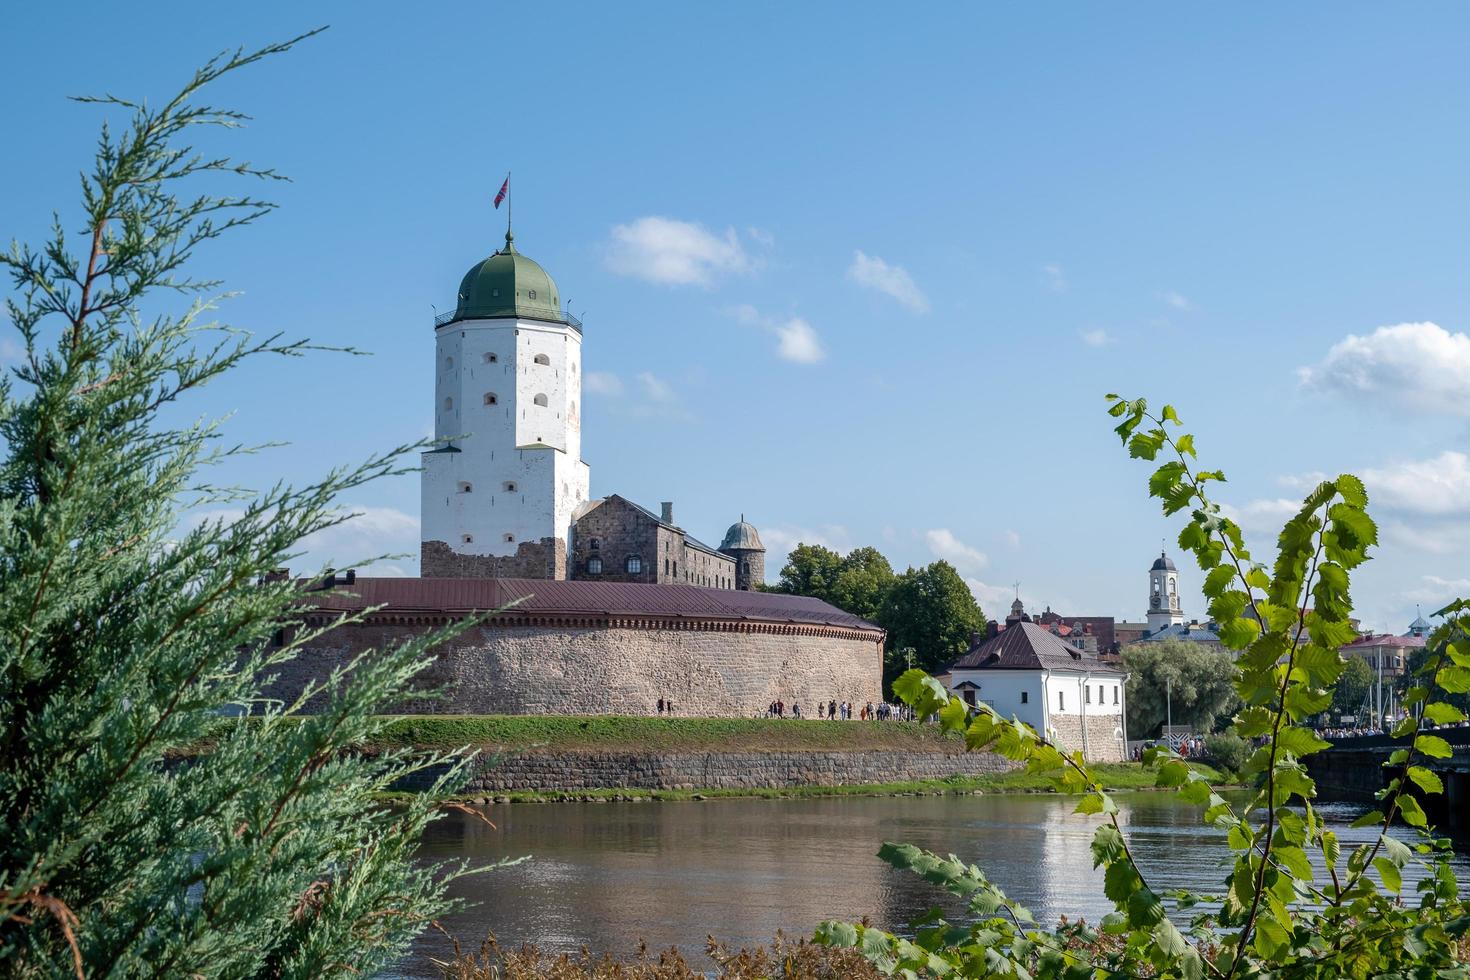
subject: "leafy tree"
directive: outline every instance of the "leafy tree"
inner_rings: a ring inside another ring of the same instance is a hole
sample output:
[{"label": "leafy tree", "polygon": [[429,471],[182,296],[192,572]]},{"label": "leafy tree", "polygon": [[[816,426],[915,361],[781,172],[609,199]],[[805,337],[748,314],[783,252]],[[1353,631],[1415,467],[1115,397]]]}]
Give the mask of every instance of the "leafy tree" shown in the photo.
[{"label": "leafy tree", "polygon": [[[1002,977],[1107,977],[1204,978],[1465,977],[1470,914],[1450,863],[1451,841],[1431,834],[1426,813],[1410,787],[1428,795],[1443,793],[1441,778],[1423,760],[1451,757],[1451,746],[1421,725],[1463,722],[1467,713],[1439,695],[1470,693],[1470,599],[1457,600],[1435,614],[1447,620],[1433,635],[1403,702],[1417,709],[1393,729],[1404,745],[1389,756],[1377,806],[1351,824],[1372,831],[1349,848],[1313,805],[1315,786],[1301,760],[1329,746],[1303,724],[1327,707],[1346,664],[1338,651],[1356,632],[1351,620],[1350,577],[1378,543],[1363,483],[1348,473],[1318,484],[1283,528],[1272,565],[1255,562],[1239,528],[1214,501],[1209,484],[1225,481],[1222,473],[1197,468],[1193,436],[1169,430],[1181,423],[1172,406],[1151,413],[1145,401],[1109,396],[1111,414],[1131,456],[1151,461],[1167,455],[1149,479],[1149,494],[1161,500],[1165,515],[1189,514],[1178,540],[1206,572],[1203,589],[1225,645],[1236,652],[1241,703],[1231,734],[1259,743],[1239,767],[1255,790],[1242,804],[1225,799],[1179,756],[1161,747],[1147,751],[1144,763],[1158,767],[1157,783],[1201,810],[1203,822],[1215,828],[1228,870],[1223,889],[1210,881],[1211,903],[1190,890],[1157,888],[1135,857],[1116,803],[1083,757],[983,704],[973,711],[922,670],[907,671],[892,685],[902,699],[945,731],[963,735],[968,748],[996,750],[1066,792],[1080,793],[1077,813],[1099,816],[1091,847],[1112,911],[1096,928],[1074,919],[1046,929],[974,866],[906,844],[885,843],[878,854],[896,868],[912,871],[964,901],[969,921],[954,924],[935,908],[902,937],[862,923],[826,922],[816,931],[819,943],[858,949],[883,972],[985,980]],[[1399,819],[1420,836],[1415,848],[1389,833]],[[1404,897],[1406,867],[1418,882]]]},{"label": "leafy tree", "polygon": [[1172,708],[1174,725],[1190,725],[1197,732],[1207,734],[1215,730],[1219,721],[1230,716],[1240,704],[1233,685],[1238,673],[1230,650],[1173,638],[1135,643],[1123,649],[1123,666],[1130,675],[1127,683],[1128,729],[1130,737],[1145,738],[1157,737]]},{"label": "leafy tree", "polygon": [[878,622],[888,630],[884,684],[889,684],[907,668],[903,653],[906,648],[914,649],[914,666],[927,671],[939,670],[968,649],[972,634],[984,629],[986,620],[969,587],[951,564],[940,560],[919,569],[911,568],[897,578],[880,610]]},{"label": "leafy tree", "polygon": [[[1406,694],[1416,685],[1417,679],[1428,666],[1432,664],[1436,655],[1435,647],[1430,643],[1424,647],[1413,650],[1408,657],[1404,676],[1400,679],[1401,695],[1404,704],[1409,704]],[[1470,714],[1470,691],[1446,691],[1444,699],[1460,711]],[[1470,644],[1470,636],[1460,633],[1451,640],[1460,644]]]},{"label": "leafy tree", "polygon": [[1342,716],[1358,714],[1364,705],[1366,696],[1375,683],[1375,675],[1373,670],[1363,658],[1350,656],[1346,658],[1346,664],[1334,687],[1331,707],[1332,723],[1336,724]]},{"label": "leafy tree", "polygon": [[860,547],[852,550],[843,558],[831,590],[831,602],[839,608],[875,622],[880,615],[883,603],[897,580],[889,561],[873,547]]},{"label": "leafy tree", "polygon": [[[159,412],[259,355],[299,356],[307,345],[259,338],[205,321],[207,298],[169,313],[170,298],[213,289],[184,270],[199,246],[268,212],[273,205],[249,195],[216,196],[222,180],[276,180],[275,172],[196,153],[185,143],[204,127],[235,127],[243,115],[195,103],[202,86],[296,43],[223,54],[198,71],[178,95],[155,106],[109,98],[89,100],[128,118],[120,129],[104,128],[90,173],[83,174],[79,237],[66,233],[58,216],[51,240],[38,249],[15,244],[0,259],[15,288],[6,305],[24,350],[12,376],[0,379],[0,945],[0,969],[6,976],[259,977],[371,976],[402,954],[415,934],[446,908],[445,881],[458,871],[414,860],[438,793],[388,809],[375,796],[408,774],[444,766],[441,791],[458,784],[462,761],[402,751],[370,756],[359,751],[386,722],[374,715],[400,697],[446,631],[362,656],[306,693],[325,695],[325,710],[311,717],[261,698],[261,683],[323,630],[302,623],[303,586],[265,579],[310,534],[348,519],[333,502],[340,493],[397,469],[398,450],[300,488],[279,485],[259,497],[212,485],[201,468],[247,451],[222,442],[218,423],[173,424]],[[185,523],[190,507],[230,508],[226,516]]]},{"label": "leafy tree", "polygon": [[772,591],[795,595],[810,596],[832,602],[837,579],[842,568],[842,558],[838,553],[822,545],[810,545],[799,542],[791,551]]}]

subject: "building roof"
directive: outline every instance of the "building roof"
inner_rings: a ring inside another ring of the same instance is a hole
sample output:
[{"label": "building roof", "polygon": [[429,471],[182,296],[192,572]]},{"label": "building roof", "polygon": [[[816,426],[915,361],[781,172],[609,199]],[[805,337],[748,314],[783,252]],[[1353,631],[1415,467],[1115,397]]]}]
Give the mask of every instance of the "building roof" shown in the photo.
[{"label": "building roof", "polygon": [[948,671],[968,669],[1006,670],[1044,669],[1112,673],[1120,673],[1115,668],[1062,641],[1047,628],[1028,621],[1013,623],[993,637],[983,639],[948,667]]},{"label": "building roof", "polygon": [[1160,556],[1151,566],[1151,570],[1165,570],[1174,571],[1177,569],[1171,559],[1169,559],[1166,553],[1162,552]]},{"label": "building roof", "polygon": [[1403,636],[1388,634],[1367,634],[1358,638],[1340,649],[1347,650],[1378,647],[1405,648],[1423,648],[1426,644],[1426,637],[1413,635]]},{"label": "building roof", "polygon": [[1168,639],[1178,639],[1193,642],[1221,642],[1221,638],[1216,624],[1192,622],[1167,625],[1141,636],[1136,642],[1150,642]]},{"label": "building roof", "polygon": [[451,320],[514,317],[567,322],[559,307],[559,295],[555,282],[539,264],[516,251],[513,244],[514,236],[507,230],[505,247],[472,266],[462,279],[457,296],[456,312]]},{"label": "building roof", "polygon": [[1062,625],[1067,631],[1063,635],[1078,631],[1079,625],[1083,633],[1089,631],[1096,637],[1100,649],[1109,650],[1116,644],[1116,627],[1119,625],[1112,616],[1064,616],[1054,612],[1048,607],[1043,613],[1035,617],[1035,621],[1045,626],[1056,624]]},{"label": "building roof", "polygon": [[754,526],[746,522],[742,513],[740,521],[730,526],[725,535],[720,546],[720,550],[740,550],[765,551],[764,547]]},{"label": "building roof", "polygon": [[499,578],[356,578],[354,583],[308,595],[315,608],[331,611],[351,611],[383,606],[388,613],[422,612],[459,614],[503,608],[515,603],[507,615],[591,615],[737,621],[828,626],[869,631],[880,637],[882,628],[813,597],[679,585]]}]

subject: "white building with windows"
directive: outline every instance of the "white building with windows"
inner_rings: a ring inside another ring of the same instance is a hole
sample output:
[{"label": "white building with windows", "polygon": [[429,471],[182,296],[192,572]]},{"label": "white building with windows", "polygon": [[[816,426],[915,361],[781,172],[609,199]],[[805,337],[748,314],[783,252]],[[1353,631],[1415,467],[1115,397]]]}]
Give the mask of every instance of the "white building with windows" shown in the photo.
[{"label": "white building with windows", "polygon": [[969,705],[988,704],[1004,717],[1014,716],[1068,751],[1080,750],[1088,761],[1121,761],[1126,759],[1126,674],[1026,618],[1010,619],[1003,628],[992,622],[986,636],[977,636],[969,651],[947,668],[948,687]]},{"label": "white building with windows", "polygon": [[574,513],[589,500],[589,469],[581,457],[581,323],[561,309],[556,284],[540,265],[517,252],[508,231],[504,248],[473,266],[460,282],[455,312],[436,319],[435,438],[444,444],[424,455],[421,483],[422,575],[477,575],[566,578]]}]

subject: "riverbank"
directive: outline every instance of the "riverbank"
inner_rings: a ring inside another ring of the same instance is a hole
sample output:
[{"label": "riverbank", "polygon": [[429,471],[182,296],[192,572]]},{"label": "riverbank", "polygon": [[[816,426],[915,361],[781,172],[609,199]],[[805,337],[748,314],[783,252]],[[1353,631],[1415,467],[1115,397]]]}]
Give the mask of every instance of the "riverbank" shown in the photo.
[{"label": "riverbank", "polygon": [[[404,716],[393,719],[373,746],[381,749],[414,747],[446,751],[468,746],[478,750],[468,787],[459,799],[475,803],[536,802],[675,801],[746,797],[780,799],[844,796],[929,796],[1049,792],[1048,782],[993,752],[966,752],[962,739],[942,734],[935,726],[904,722],[591,716]],[[1136,763],[1097,764],[1094,769],[1111,790],[1152,789],[1155,775]],[[426,788],[435,774],[427,773],[415,783],[397,787],[408,793]],[[1220,773],[1201,767],[1207,778],[1218,782]]]}]

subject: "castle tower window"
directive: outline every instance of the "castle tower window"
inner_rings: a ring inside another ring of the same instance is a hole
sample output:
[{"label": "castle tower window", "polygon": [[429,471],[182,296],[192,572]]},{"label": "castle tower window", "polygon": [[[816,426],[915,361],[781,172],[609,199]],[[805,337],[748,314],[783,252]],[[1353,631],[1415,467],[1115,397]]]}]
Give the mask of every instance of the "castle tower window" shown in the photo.
[{"label": "castle tower window", "polygon": [[586,564],[587,573],[591,575],[598,575],[602,573],[602,560],[598,557],[589,558]]},{"label": "castle tower window", "polygon": [[446,369],[452,369],[454,366],[454,361],[453,357],[446,357]]},{"label": "castle tower window", "polygon": [[471,482],[461,481],[458,485],[458,491],[461,493],[469,493],[473,492],[473,486]]},{"label": "castle tower window", "polygon": [[492,352],[488,352],[483,355],[484,363],[491,364],[498,363],[498,355]]},{"label": "castle tower window", "polygon": [[503,485],[504,492],[510,493],[514,493],[518,491],[517,484],[513,481],[506,481]]},{"label": "castle tower window", "polygon": [[443,401],[444,410],[449,411],[453,409],[453,397],[445,397]]},{"label": "castle tower window", "polygon": [[533,363],[541,365],[549,365],[550,361],[549,356],[545,354],[536,354],[533,359]]},{"label": "castle tower window", "polygon": [[548,395],[542,393],[538,393],[533,397],[533,402],[536,406],[545,407],[549,405]]},{"label": "castle tower window", "polygon": [[1029,692],[1025,691],[1022,691],[1020,697],[1020,702],[1023,704],[1029,703]]},{"label": "castle tower window", "polygon": [[642,570],[641,556],[631,555],[625,559],[625,569],[628,574],[639,574]]},{"label": "castle tower window", "polygon": [[503,541],[506,543],[515,543],[515,537],[512,533],[507,533],[503,535]]},{"label": "castle tower window", "polygon": [[469,534],[463,534],[461,537],[462,543],[467,544],[473,544],[473,535]]},{"label": "castle tower window", "polygon": [[590,539],[589,548],[594,551],[600,550],[601,543],[600,539],[595,537]]},{"label": "castle tower window", "polygon": [[498,397],[495,393],[487,392],[484,396],[484,406],[494,406],[498,404]]}]

